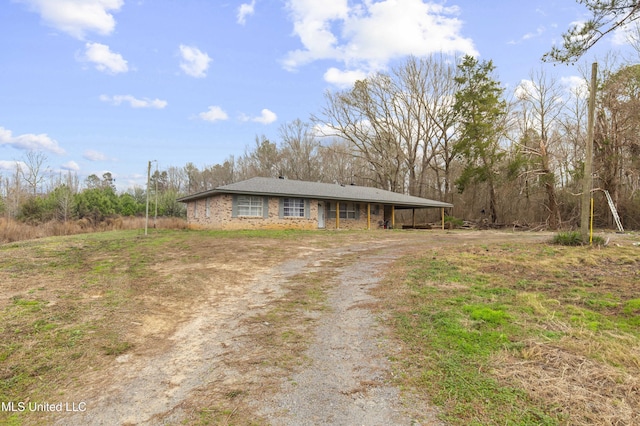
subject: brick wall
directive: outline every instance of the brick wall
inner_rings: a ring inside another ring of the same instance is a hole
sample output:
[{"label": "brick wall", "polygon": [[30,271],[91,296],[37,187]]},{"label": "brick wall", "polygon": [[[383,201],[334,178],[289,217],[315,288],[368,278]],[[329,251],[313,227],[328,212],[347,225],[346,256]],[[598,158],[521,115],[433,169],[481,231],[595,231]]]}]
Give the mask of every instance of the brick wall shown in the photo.
[{"label": "brick wall", "polygon": [[[279,197],[270,197],[268,204],[268,217],[232,217],[232,194],[219,194],[205,199],[201,199],[187,203],[187,219],[189,224],[199,227],[213,229],[225,229],[229,230],[240,229],[318,229],[318,200],[311,199],[309,205],[309,218],[291,217],[279,217]],[[339,218],[339,229],[367,229],[367,203],[359,203],[358,208],[358,219]],[[382,205],[371,205],[371,229],[377,229],[379,221],[383,221],[384,209]],[[325,229],[336,229],[336,218],[329,218],[328,204],[324,204]]]}]

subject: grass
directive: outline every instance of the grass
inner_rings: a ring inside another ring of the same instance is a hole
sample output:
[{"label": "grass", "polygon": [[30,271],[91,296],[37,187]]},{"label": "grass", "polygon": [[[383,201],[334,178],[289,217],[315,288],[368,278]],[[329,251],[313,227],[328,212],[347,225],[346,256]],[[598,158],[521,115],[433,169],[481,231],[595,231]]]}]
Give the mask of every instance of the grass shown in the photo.
[{"label": "grass", "polygon": [[[285,261],[306,245],[325,247],[339,245],[353,236],[348,232],[336,234],[302,231],[204,231],[155,229],[146,238],[138,229],[45,238],[0,244],[0,401],[47,401],[80,398],[87,374],[107,369],[118,357],[129,353],[162,351],[167,339],[180,323],[192,315],[193,309],[206,301],[202,297],[216,284],[222,289],[239,284],[254,271]],[[238,356],[240,370],[255,362],[264,364],[283,374],[305,362],[303,355],[314,320],[314,313],[324,310],[325,294],[332,272],[320,269],[315,272],[289,278],[286,296],[271,304],[267,310],[246,324],[248,338],[262,349],[245,357]],[[236,408],[248,394],[249,384],[245,388],[233,385],[190,407],[194,413],[201,412],[196,423],[207,424],[250,422],[251,415]],[[0,424],[34,424],[45,422],[44,414],[0,412]],[[160,324],[157,328],[145,333],[141,324]],[[276,374],[259,385],[262,390],[270,379],[275,384],[280,376]]]},{"label": "grass", "polygon": [[[640,270],[637,247],[612,244],[604,248],[542,244],[493,243],[479,239],[474,243],[448,245],[435,249],[429,241],[411,246],[412,254],[395,263],[379,290],[381,317],[389,318],[400,352],[392,354],[398,387],[440,406],[443,420],[450,424],[632,424],[639,421],[640,405],[633,389],[640,389],[640,302],[637,292]],[[123,355],[162,353],[173,332],[207,302],[202,296],[213,290],[238,292],[255,273],[286,261],[315,255],[315,250],[389,237],[404,238],[402,232],[376,233],[285,231],[204,231],[160,229],[145,237],[137,229],[23,241],[0,245],[0,401],[30,401],[74,400],[86,390],[88,376],[106,371]],[[354,252],[287,278],[280,293],[271,297],[267,306],[237,325],[242,331],[225,350],[225,366],[238,372],[237,378],[227,383],[214,382],[181,405],[190,424],[262,424],[251,413],[249,402],[275,391],[283,378],[308,365],[305,355],[317,319],[326,309],[326,295],[338,268],[346,266],[358,256]],[[35,414],[0,412],[0,424],[26,425],[47,422]],[[141,324],[159,324],[147,332]]]},{"label": "grass", "polygon": [[640,300],[637,295],[640,267],[636,248],[627,245],[603,249],[543,245],[485,245],[457,247],[408,256],[388,278],[378,292],[383,304],[394,313],[393,330],[404,350],[395,360],[399,385],[413,395],[426,395],[441,408],[441,419],[452,425],[486,424],[543,425],[631,424],[640,421],[640,397],[628,390],[640,387],[640,327]]}]

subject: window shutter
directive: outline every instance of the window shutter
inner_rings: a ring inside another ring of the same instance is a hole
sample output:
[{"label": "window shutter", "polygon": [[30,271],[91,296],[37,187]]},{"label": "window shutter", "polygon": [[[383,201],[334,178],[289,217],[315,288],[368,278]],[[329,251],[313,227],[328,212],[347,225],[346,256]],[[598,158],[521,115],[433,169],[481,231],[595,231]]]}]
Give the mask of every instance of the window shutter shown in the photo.
[{"label": "window shutter", "polygon": [[305,208],[304,214],[305,212],[305,218],[308,219],[310,218],[310,201],[309,199],[305,199],[304,210]]},{"label": "window shutter", "polygon": [[279,218],[283,218],[284,216],[284,200],[283,198],[279,198]]},{"label": "window shutter", "polygon": [[235,195],[232,195],[232,208],[231,217],[234,218],[238,217],[238,210],[237,199],[237,195],[233,194]]},{"label": "window shutter", "polygon": [[265,219],[269,217],[269,213],[268,209],[269,205],[269,198],[270,197],[266,196],[264,197],[263,198],[263,218],[265,218]]}]

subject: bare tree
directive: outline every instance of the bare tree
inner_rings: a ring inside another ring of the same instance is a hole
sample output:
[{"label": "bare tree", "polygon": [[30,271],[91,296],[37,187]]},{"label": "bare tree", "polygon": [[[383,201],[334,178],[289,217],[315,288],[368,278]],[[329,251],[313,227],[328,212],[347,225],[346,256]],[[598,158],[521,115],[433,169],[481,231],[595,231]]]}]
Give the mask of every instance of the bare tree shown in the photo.
[{"label": "bare tree", "polygon": [[543,70],[530,72],[530,79],[520,84],[516,90],[516,95],[519,100],[521,116],[522,130],[521,150],[533,167],[523,171],[532,176],[545,188],[547,199],[547,208],[549,212],[549,225],[551,229],[557,229],[561,221],[556,190],[555,161],[553,154],[553,148],[559,144],[559,120],[562,109],[562,92],[557,80],[547,76]]},{"label": "bare tree", "polygon": [[19,168],[22,177],[29,187],[33,196],[37,196],[38,188],[45,180],[46,178],[45,172],[47,168],[45,162],[47,161],[47,157],[43,152],[31,150],[24,156],[24,168]]},{"label": "bare tree", "polygon": [[316,136],[315,130],[310,123],[306,123],[299,119],[297,119],[289,123],[283,124],[280,128],[281,145],[280,152],[280,157],[284,175],[291,178],[300,180],[315,181],[321,180],[320,167],[320,149],[321,145]]}]

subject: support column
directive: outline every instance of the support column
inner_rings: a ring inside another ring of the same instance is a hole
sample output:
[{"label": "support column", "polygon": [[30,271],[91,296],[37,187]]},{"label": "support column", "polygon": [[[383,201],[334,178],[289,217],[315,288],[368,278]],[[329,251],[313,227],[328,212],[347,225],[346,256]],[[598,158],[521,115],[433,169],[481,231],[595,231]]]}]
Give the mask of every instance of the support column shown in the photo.
[{"label": "support column", "polygon": [[392,208],[391,213],[391,225],[392,229],[395,229],[395,205],[392,205],[391,208]]},{"label": "support column", "polygon": [[415,208],[413,208],[412,211],[412,226],[414,230],[416,227],[415,210]]},{"label": "support column", "polygon": [[442,230],[446,229],[445,228],[445,218],[444,207],[442,207],[441,210],[441,222]]}]

